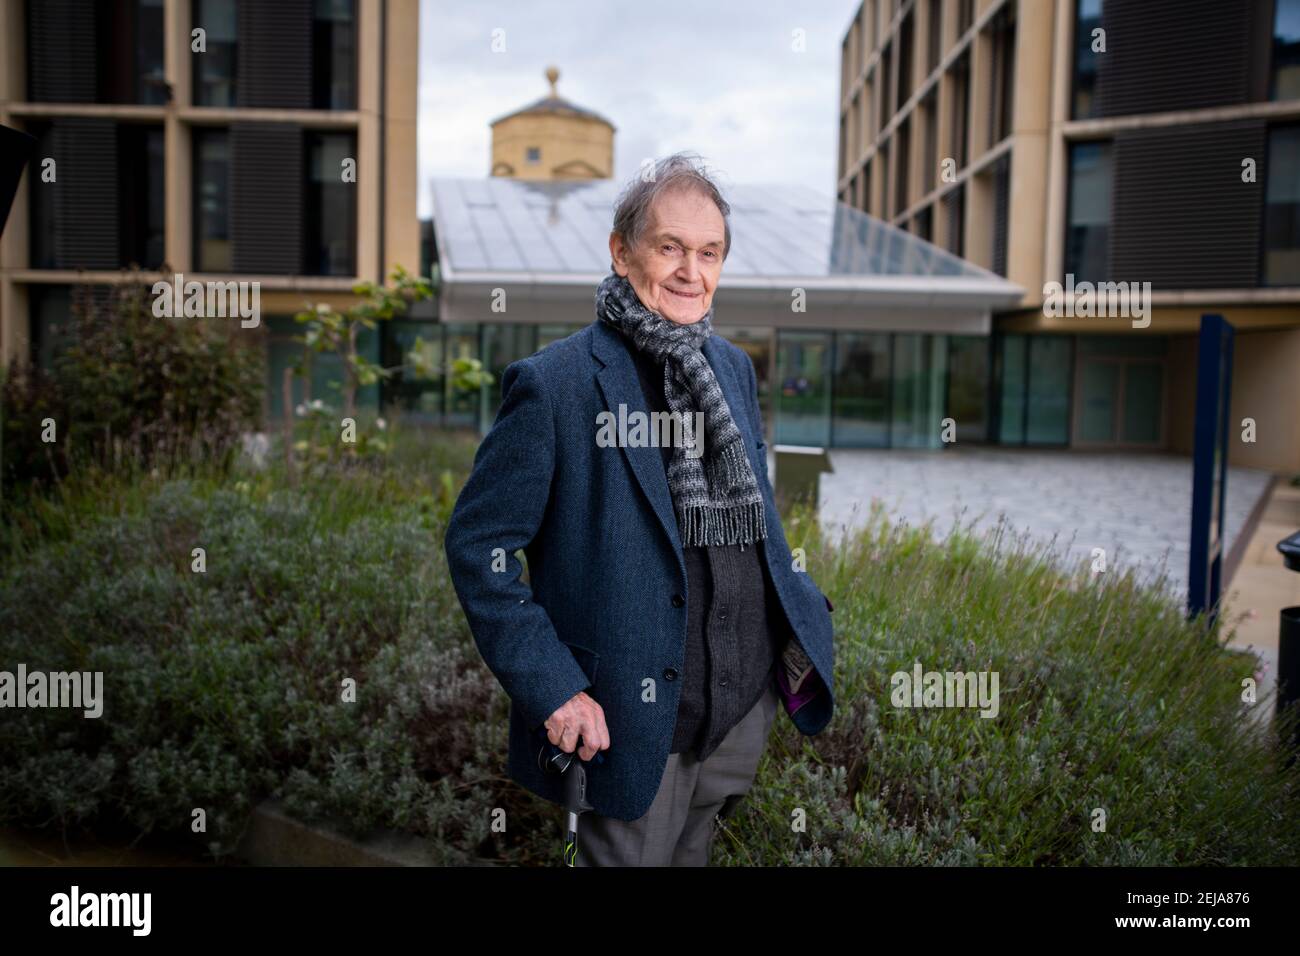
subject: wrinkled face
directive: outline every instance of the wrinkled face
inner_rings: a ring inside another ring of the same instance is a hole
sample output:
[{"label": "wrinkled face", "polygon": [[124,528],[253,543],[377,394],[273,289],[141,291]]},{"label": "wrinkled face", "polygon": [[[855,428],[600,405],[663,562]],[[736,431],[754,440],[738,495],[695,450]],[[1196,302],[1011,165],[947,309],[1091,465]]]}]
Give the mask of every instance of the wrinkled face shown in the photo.
[{"label": "wrinkled face", "polygon": [[650,224],[636,248],[629,248],[618,235],[610,235],[610,251],[616,273],[627,278],[643,304],[668,320],[681,324],[691,324],[700,320],[708,310],[722,269],[725,237],[723,216],[713,201],[701,191],[689,189],[674,189],[657,196],[650,210]]}]

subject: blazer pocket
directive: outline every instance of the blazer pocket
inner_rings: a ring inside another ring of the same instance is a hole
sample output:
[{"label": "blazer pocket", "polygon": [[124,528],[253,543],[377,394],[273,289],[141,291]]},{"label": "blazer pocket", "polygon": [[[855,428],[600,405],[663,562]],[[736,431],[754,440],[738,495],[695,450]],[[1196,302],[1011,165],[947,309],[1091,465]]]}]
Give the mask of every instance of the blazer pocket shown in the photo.
[{"label": "blazer pocket", "polygon": [[580,644],[564,641],[563,643],[569,648],[580,668],[584,671],[590,684],[594,687],[596,680],[600,655],[596,652]]}]

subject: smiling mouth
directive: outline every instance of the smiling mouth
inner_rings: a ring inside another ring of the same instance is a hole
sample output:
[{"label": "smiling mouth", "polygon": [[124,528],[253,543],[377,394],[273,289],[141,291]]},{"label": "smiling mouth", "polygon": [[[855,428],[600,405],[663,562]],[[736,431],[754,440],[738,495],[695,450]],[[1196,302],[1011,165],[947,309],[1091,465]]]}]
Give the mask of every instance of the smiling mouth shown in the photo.
[{"label": "smiling mouth", "polygon": [[669,288],[666,290],[678,297],[686,299],[692,299],[699,298],[703,293],[685,293]]}]

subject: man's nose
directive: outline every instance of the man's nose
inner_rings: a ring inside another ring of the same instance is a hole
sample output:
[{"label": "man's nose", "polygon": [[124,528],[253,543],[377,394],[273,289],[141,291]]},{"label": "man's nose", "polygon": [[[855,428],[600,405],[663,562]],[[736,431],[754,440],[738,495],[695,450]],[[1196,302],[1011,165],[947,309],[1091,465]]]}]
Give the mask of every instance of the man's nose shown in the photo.
[{"label": "man's nose", "polygon": [[695,255],[692,253],[682,257],[682,263],[678,271],[679,277],[684,281],[693,283],[698,280],[700,273]]}]

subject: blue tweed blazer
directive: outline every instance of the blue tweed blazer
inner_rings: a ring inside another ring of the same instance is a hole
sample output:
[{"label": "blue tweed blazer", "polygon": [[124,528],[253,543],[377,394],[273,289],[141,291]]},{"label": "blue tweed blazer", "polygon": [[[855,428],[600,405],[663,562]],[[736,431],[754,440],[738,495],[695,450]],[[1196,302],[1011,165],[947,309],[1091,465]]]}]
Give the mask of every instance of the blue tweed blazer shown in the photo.
[{"label": "blue tweed blazer", "polygon": [[[444,540],[450,574],[478,650],[511,699],[507,765],[512,779],[552,802],[563,802],[559,778],[542,773],[537,764],[538,728],[574,694],[586,690],[603,708],[611,739],[602,761],[588,762],[588,798],[597,814],[630,821],[646,814],[658,789],[673,740],[687,627],[686,565],[659,447],[600,447],[596,440],[599,412],[649,411],[631,356],[617,331],[596,319],[585,328],[507,367],[502,378],[503,401],[494,424],[478,448],[470,476],[456,503]],[[773,499],[753,366],[747,354],[715,333],[702,346],[746,445],[765,502],[768,537],[761,547],[788,622],[828,689],[791,717],[803,735],[818,734],[832,718],[834,649],[829,603],[807,572],[796,570]],[[517,549],[526,555],[530,584],[523,583]]]}]

